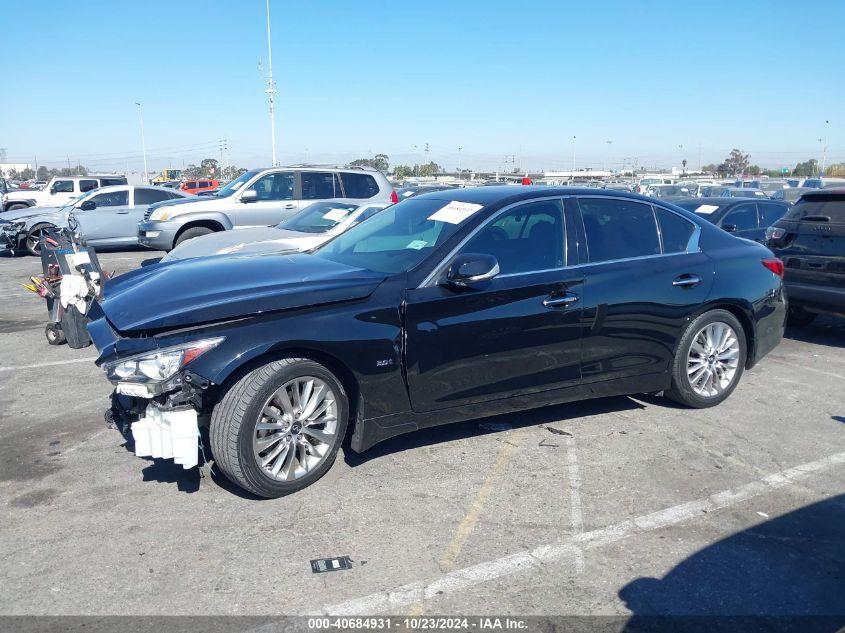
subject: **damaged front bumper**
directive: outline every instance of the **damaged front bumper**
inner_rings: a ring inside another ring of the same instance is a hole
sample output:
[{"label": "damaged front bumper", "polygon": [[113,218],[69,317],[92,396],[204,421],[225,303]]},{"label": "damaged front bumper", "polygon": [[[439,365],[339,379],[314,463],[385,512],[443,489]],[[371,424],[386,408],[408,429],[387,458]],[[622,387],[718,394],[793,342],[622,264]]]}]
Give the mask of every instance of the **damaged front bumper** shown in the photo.
[{"label": "damaged front bumper", "polygon": [[5,251],[13,251],[19,248],[25,236],[25,225],[23,222],[5,221],[0,220],[0,252]]}]

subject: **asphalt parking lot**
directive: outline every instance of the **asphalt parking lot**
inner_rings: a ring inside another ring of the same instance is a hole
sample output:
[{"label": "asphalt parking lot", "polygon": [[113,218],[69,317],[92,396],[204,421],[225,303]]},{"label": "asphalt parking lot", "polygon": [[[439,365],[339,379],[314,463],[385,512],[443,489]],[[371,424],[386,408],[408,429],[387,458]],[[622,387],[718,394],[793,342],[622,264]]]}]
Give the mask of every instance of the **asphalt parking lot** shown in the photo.
[{"label": "asphalt parking lot", "polygon": [[[346,451],[323,479],[295,495],[271,501],[247,498],[223,481],[203,478],[163,460],[141,460],[125,449],[120,435],[103,423],[111,388],[94,362],[96,350],[47,346],[43,331],[47,316],[43,302],[19,285],[40,270],[40,261],[30,257],[0,259],[0,550],[0,614],[289,614],[312,613],[636,615],[658,613],[711,614],[845,614],[845,319],[823,318],[804,330],[789,331],[782,345],[746,376],[733,396],[717,408],[693,412],[655,396],[609,398],[459,424],[396,438],[360,455]],[[124,273],[153,255],[149,252],[102,253],[102,268]],[[312,574],[310,559],[350,556],[353,567],[336,573]]]}]

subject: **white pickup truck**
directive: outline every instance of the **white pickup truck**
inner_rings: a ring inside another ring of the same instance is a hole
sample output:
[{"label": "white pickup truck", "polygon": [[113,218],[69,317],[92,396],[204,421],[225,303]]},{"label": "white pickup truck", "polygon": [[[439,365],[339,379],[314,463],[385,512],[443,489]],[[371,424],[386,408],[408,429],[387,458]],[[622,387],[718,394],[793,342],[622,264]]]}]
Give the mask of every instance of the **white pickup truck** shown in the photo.
[{"label": "white pickup truck", "polygon": [[104,175],[53,177],[42,190],[24,189],[10,191],[2,196],[2,211],[8,211],[28,207],[60,207],[84,193],[103,186],[127,184],[126,176]]}]

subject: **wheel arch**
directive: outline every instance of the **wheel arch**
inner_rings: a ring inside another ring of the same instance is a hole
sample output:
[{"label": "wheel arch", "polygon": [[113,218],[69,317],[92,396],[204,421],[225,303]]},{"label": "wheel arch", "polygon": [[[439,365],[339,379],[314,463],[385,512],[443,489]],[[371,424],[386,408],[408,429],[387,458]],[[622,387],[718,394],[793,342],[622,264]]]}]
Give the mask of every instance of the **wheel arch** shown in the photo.
[{"label": "wheel arch", "polygon": [[720,300],[708,303],[704,306],[695,314],[691,317],[690,321],[708,312],[721,309],[731,313],[739,322],[743,329],[743,333],[746,340],[746,351],[747,349],[745,368],[749,369],[754,365],[754,361],[756,349],[756,328],[754,324],[753,313],[751,307],[740,301]]},{"label": "wheel arch", "polygon": [[174,237],[174,245],[178,241],[180,236],[186,231],[193,228],[207,228],[215,232],[226,231],[226,227],[219,221],[211,219],[199,219],[190,221],[181,226]]},{"label": "wheel arch", "polygon": [[[354,423],[357,419],[360,408],[360,384],[353,371],[340,359],[334,355],[314,347],[299,345],[291,346],[273,346],[250,357],[237,366],[227,368],[222,375],[218,377],[219,383],[218,392],[215,397],[215,402],[222,398],[225,393],[245,375],[261,366],[285,358],[303,358],[311,360],[322,365],[338,379],[347,395],[349,406],[350,420]],[[354,424],[349,424],[348,433],[354,428]]]}]

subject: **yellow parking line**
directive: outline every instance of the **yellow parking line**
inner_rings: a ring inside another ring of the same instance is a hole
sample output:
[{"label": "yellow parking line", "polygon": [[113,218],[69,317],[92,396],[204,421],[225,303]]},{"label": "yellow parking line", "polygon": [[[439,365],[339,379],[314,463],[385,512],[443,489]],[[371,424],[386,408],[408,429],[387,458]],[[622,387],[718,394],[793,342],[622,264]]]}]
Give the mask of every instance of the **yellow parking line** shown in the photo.
[{"label": "yellow parking line", "polygon": [[[489,470],[468,511],[456,529],[451,541],[441,556],[438,564],[441,572],[448,572],[453,569],[455,561],[461,550],[466,540],[472,532],[485,505],[493,489],[494,482],[508,464],[510,460],[519,448],[524,435],[524,428],[512,433],[508,433],[496,458]],[[420,616],[424,610],[424,605],[421,600],[412,605],[408,616]]]}]

